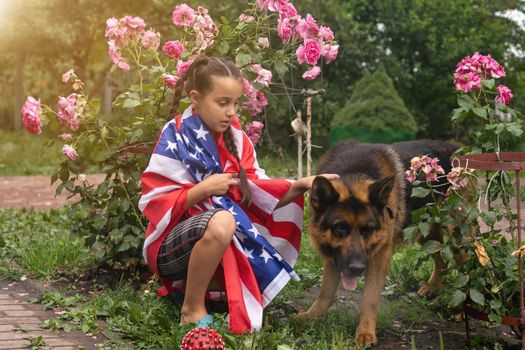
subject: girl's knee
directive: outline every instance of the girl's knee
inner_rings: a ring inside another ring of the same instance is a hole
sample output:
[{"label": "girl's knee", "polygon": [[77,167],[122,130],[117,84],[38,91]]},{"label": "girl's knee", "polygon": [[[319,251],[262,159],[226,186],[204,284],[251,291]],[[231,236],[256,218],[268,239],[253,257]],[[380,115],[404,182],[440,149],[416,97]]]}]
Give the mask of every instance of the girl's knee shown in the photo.
[{"label": "girl's knee", "polygon": [[208,239],[217,240],[224,243],[229,243],[234,235],[236,228],[236,224],[234,216],[228,210],[222,210],[217,212],[213,215],[209,221],[205,232],[203,238]]}]

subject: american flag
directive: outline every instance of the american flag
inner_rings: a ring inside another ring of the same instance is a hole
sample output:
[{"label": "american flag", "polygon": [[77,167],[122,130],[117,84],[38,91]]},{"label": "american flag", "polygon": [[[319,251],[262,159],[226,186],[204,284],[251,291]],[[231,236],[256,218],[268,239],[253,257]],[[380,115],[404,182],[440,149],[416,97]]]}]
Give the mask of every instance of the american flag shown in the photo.
[{"label": "american flag", "polygon": [[[227,150],[222,133],[215,136],[210,133],[200,117],[190,107],[181,115],[165,124],[148,166],[142,175],[142,195],[138,206],[149,221],[143,252],[145,260],[158,276],[156,263],[158,251],[163,240],[172,227],[185,218],[213,208],[224,208],[232,213],[237,223],[237,230],[231,243],[223,255],[222,264],[229,310],[229,326],[231,331],[238,334],[260,329],[262,325],[263,309],[284,287],[290,279],[299,280],[293,268],[299,253],[303,215],[303,196],[280,208],[275,207],[292,183],[284,179],[270,179],[259,166],[253,146],[237,120],[232,119],[232,130],[240,161],[247,174],[253,202],[243,209],[239,204],[242,195],[235,185],[224,196],[213,196],[185,210],[188,190],[197,183],[214,173],[231,173],[238,177],[239,167],[236,158]],[[159,291],[161,295],[181,288],[185,282],[162,280],[164,287]]]}]

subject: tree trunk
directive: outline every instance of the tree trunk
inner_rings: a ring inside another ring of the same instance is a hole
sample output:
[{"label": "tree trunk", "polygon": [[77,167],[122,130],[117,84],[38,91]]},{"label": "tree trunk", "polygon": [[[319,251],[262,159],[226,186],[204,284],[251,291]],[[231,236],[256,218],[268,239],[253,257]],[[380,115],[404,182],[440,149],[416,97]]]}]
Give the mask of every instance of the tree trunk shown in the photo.
[{"label": "tree trunk", "polygon": [[23,85],[24,77],[25,53],[18,53],[16,57],[16,68],[14,84],[14,107],[12,123],[13,130],[20,130],[22,126],[21,113],[21,108],[23,103],[24,95]]}]

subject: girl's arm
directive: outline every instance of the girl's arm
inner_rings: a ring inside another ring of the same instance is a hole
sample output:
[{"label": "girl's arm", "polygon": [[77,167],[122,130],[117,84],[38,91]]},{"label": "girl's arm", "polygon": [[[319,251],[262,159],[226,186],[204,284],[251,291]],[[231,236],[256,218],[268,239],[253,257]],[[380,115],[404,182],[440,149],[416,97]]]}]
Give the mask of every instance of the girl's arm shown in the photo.
[{"label": "girl's arm", "polygon": [[285,194],[278,203],[275,209],[282,207],[288,204],[294,200],[298,197],[304,194],[307,190],[311,189],[314,180],[316,176],[321,176],[325,177],[329,180],[339,179],[339,174],[321,174],[319,175],[300,178],[293,183]]}]

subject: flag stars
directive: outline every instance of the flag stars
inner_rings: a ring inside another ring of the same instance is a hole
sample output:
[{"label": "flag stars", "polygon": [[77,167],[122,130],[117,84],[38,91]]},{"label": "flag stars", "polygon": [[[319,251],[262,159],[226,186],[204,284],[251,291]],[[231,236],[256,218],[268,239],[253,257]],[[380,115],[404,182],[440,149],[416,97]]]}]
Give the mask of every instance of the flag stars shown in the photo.
[{"label": "flag stars", "polygon": [[168,144],[165,150],[169,150],[174,153],[178,150],[176,142],[172,142],[168,140],[167,141]]},{"label": "flag stars", "polygon": [[232,205],[228,210],[234,215],[238,215],[234,210],[234,206]]},{"label": "flag stars", "polygon": [[254,258],[252,254],[254,249],[250,249],[250,250],[246,248],[244,248],[244,252],[247,258],[255,259]]},{"label": "flag stars", "polygon": [[272,255],[279,261],[282,261],[283,259],[277,252]]},{"label": "flag stars", "polygon": [[195,173],[196,176],[198,180],[202,179],[202,178],[205,173],[199,171],[199,169],[197,169]]},{"label": "flag stars", "polygon": [[267,251],[263,249],[261,255],[258,256],[262,258],[263,258],[265,262],[266,264],[270,258],[271,260],[272,258],[272,257]]},{"label": "flag stars", "polygon": [[253,234],[255,239],[256,239],[259,234],[259,232],[256,227],[252,225],[252,228],[249,230],[247,230]]},{"label": "flag stars", "polygon": [[201,124],[199,129],[193,129],[193,130],[197,135],[197,139],[201,138],[205,140],[206,142],[206,135],[210,133],[204,129],[203,124],[202,126]]}]

